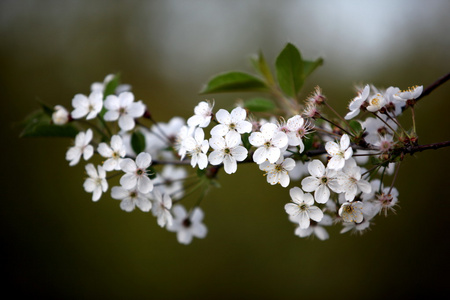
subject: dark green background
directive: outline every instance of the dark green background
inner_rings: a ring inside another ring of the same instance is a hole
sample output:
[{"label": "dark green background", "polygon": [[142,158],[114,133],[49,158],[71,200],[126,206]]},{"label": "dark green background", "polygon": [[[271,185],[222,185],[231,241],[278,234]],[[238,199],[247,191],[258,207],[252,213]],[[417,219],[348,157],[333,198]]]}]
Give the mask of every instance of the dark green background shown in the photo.
[{"label": "dark green background", "polygon": [[[153,216],[137,211],[128,214],[120,210],[118,202],[107,195],[94,204],[82,187],[84,175],[83,165],[69,167],[63,156],[71,141],[50,139],[18,139],[19,128],[12,126],[38,107],[37,100],[69,107],[75,93],[88,93],[90,84],[113,72],[121,72],[123,81],[132,85],[136,97],[146,103],[157,120],[166,122],[173,116],[189,117],[198,102],[206,98],[197,94],[211,75],[233,69],[249,71],[248,56],[262,49],[270,63],[287,42],[295,44],[309,60],[323,56],[326,62],[309,80],[304,89],[304,98],[319,84],[338,112],[345,113],[355,83],[372,83],[380,87],[397,86],[404,88],[416,84],[426,85],[450,71],[449,1],[252,1],[73,1],[4,1],[0,1],[0,74],[2,191],[1,208],[2,292],[16,298],[23,295],[65,299],[373,299],[405,296],[409,299],[433,298],[440,292],[449,292],[449,175],[449,149],[420,153],[405,160],[400,170],[398,184],[400,208],[388,217],[378,216],[372,229],[362,236],[339,233],[340,226],[332,227],[330,240],[301,239],[293,235],[294,228],[283,209],[289,198],[287,189],[270,186],[255,165],[243,165],[234,176],[220,173],[222,188],[213,190],[202,204],[209,233],[205,240],[195,239],[190,246],[178,245],[174,234],[159,228]],[[450,82],[422,100],[417,107],[417,126],[421,144],[449,140]],[[249,95],[212,95],[218,108],[230,108],[236,98]],[[402,121],[410,126],[410,114],[406,112]]]}]

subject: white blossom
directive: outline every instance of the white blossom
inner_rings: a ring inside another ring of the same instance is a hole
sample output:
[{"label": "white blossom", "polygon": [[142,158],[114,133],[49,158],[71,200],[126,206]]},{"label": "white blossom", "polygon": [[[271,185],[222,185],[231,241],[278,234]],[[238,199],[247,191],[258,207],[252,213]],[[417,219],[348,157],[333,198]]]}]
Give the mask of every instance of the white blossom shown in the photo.
[{"label": "white blossom", "polygon": [[207,230],[206,226],[202,223],[204,215],[200,207],[195,207],[192,212],[188,214],[185,209],[182,205],[175,205],[172,210],[174,217],[173,224],[167,228],[172,232],[177,232],[177,239],[179,243],[184,244],[190,244],[194,236],[195,237],[199,238],[203,238],[207,235]]},{"label": "white blossom", "polygon": [[182,198],[184,194],[183,181],[187,175],[186,169],[181,167],[176,167],[173,165],[165,165],[161,172],[157,173],[155,180],[153,178],[154,188],[159,190],[162,193],[166,193],[170,195],[172,199],[178,199]]},{"label": "white blossom", "polygon": [[136,187],[140,192],[145,194],[149,192],[153,189],[153,183],[147,175],[147,169],[151,163],[151,155],[145,152],[141,152],[136,158],[136,161],[129,158],[123,159],[120,164],[120,167],[126,174],[122,176],[120,180],[120,184],[126,189],[130,190]]},{"label": "white blossom", "polygon": [[122,138],[118,135],[113,135],[111,138],[111,145],[104,143],[100,143],[97,150],[102,157],[108,158],[103,164],[103,168],[107,171],[120,170],[120,163],[122,159],[126,154],[126,150],[125,146],[122,141]]},{"label": "white blossom", "polygon": [[363,179],[361,175],[361,168],[357,166],[355,159],[349,159],[342,170],[339,174],[337,180],[340,186],[341,192],[345,193],[345,199],[348,201],[353,201],[357,193],[361,191],[364,193],[370,193],[372,188],[369,182]]},{"label": "white blossom", "polygon": [[290,189],[290,195],[294,203],[289,203],[285,205],[286,212],[298,222],[301,229],[305,229],[309,227],[310,223],[310,219],[315,221],[320,222],[323,217],[323,212],[317,206],[313,206],[314,202],[314,199],[312,195],[308,193],[304,193],[299,187],[294,187]]},{"label": "white blossom", "polygon": [[110,95],[106,97],[104,105],[107,110],[103,118],[107,121],[113,121],[118,120],[119,127],[123,130],[126,131],[133,129],[135,126],[135,119],[140,117],[144,115],[145,111],[145,106],[142,101],[134,102],[134,97],[133,93],[129,92],[123,92],[117,96],[115,95]]},{"label": "white blossom", "polygon": [[[103,82],[95,82],[91,84],[91,92],[100,92],[104,93],[104,91],[109,82],[110,82],[114,79],[115,75],[113,74],[109,74],[105,77]],[[129,91],[131,90],[131,86],[127,84],[121,84],[116,87],[115,92],[116,94],[120,94],[122,92]]]},{"label": "white blossom", "polygon": [[72,105],[74,109],[71,113],[72,118],[77,119],[83,118],[85,115],[87,120],[94,119],[101,110],[103,106],[103,94],[99,92],[93,92],[87,97],[82,94],[76,94],[72,100]]},{"label": "white blossom", "polygon": [[304,120],[300,115],[295,115],[287,120],[286,124],[282,127],[288,138],[288,146],[299,146],[300,148],[299,153],[303,153],[304,149],[303,139],[305,135],[309,133],[312,127],[309,123]]},{"label": "white blossom", "polygon": [[210,146],[215,150],[210,153],[208,158],[210,163],[213,165],[218,165],[223,163],[225,172],[229,174],[235,173],[237,169],[237,162],[242,161],[246,158],[248,153],[247,149],[240,145],[241,142],[239,134],[234,134],[230,131],[225,137],[219,136],[212,136],[209,141]]},{"label": "white blossom", "polygon": [[271,163],[275,163],[279,158],[281,154],[281,149],[287,146],[288,140],[287,135],[283,132],[277,130],[277,125],[271,123],[267,123],[261,126],[261,132],[253,132],[249,137],[249,141],[253,146],[258,147],[253,155],[253,159],[257,164],[261,164],[267,159]]},{"label": "white blossom", "polygon": [[350,231],[356,232],[361,234],[366,230],[368,229],[374,216],[378,213],[378,211],[375,205],[369,202],[364,202],[362,208],[360,212],[362,213],[362,221],[358,222],[353,221],[347,222],[343,222],[343,227],[341,231],[340,232],[341,234]]},{"label": "white blossom", "polygon": [[347,160],[352,156],[353,152],[352,148],[350,146],[350,140],[348,134],[343,134],[340,140],[339,144],[335,142],[329,141],[325,144],[325,148],[327,152],[331,157],[327,165],[329,169],[339,170],[343,168],[346,160]]},{"label": "white blossom", "polygon": [[199,169],[203,169],[207,167],[208,159],[206,154],[209,148],[209,144],[207,140],[204,139],[204,131],[200,128],[196,128],[194,133],[194,137],[189,136],[184,139],[184,147],[191,157],[191,165],[193,168],[198,164]]},{"label": "white blossom", "polygon": [[422,94],[423,90],[423,86],[416,86],[418,85],[411,87],[404,91],[400,91],[394,95],[394,98],[398,100],[404,101],[409,100],[416,99]]},{"label": "white blossom", "polygon": [[220,124],[213,127],[210,133],[213,136],[224,136],[230,133],[239,136],[244,133],[248,133],[252,131],[252,124],[246,120],[246,110],[240,107],[236,107],[230,113],[224,109],[220,109],[216,114],[215,117]]},{"label": "white blossom", "polygon": [[208,101],[201,101],[194,109],[194,116],[191,116],[187,121],[188,126],[191,127],[200,126],[198,127],[204,128],[208,126],[211,120],[212,116],[212,109],[214,105],[215,104],[212,104]]},{"label": "white blossom", "polygon": [[106,173],[102,166],[97,166],[97,171],[93,164],[88,164],[84,167],[89,177],[85,181],[83,186],[86,192],[93,193],[92,198],[93,201],[98,201],[103,193],[101,192],[106,192],[108,188],[108,184],[106,180]]},{"label": "white blossom", "polygon": [[295,161],[290,158],[285,158],[281,156],[276,162],[272,164],[268,161],[265,161],[261,164],[259,166],[260,169],[266,172],[267,182],[273,185],[279,183],[283,187],[287,187],[290,182],[290,178],[288,172],[292,170],[295,166]]},{"label": "white blossom", "polygon": [[93,135],[92,129],[89,129],[85,132],[79,132],[75,138],[75,145],[67,150],[66,155],[66,160],[70,161],[69,165],[72,166],[76,165],[79,161],[82,154],[85,161],[91,158],[94,152],[93,146],[89,144],[91,142]]},{"label": "white blossom", "polygon": [[316,159],[308,164],[308,170],[311,175],[303,179],[301,183],[302,185],[302,189],[307,192],[314,192],[314,196],[317,203],[325,203],[329,200],[330,196],[330,189],[338,194],[340,191],[340,187],[337,178],[337,171],[325,167],[321,161]]},{"label": "white blossom", "polygon": [[69,113],[64,107],[60,105],[56,105],[54,108],[54,112],[52,114],[52,122],[57,125],[63,125],[68,123],[69,119]]},{"label": "white blossom", "polygon": [[358,91],[358,93],[356,97],[350,102],[349,107],[350,112],[345,116],[346,121],[347,120],[351,119],[354,117],[359,114],[362,105],[364,104],[368,97],[370,92],[370,86],[366,85],[362,91]]},{"label": "white blossom", "polygon": [[173,218],[170,212],[172,205],[172,200],[168,193],[162,193],[156,188],[153,192],[154,200],[154,204],[152,208],[152,212],[155,217],[157,217],[157,221],[158,225],[162,227],[167,226],[172,226]]},{"label": "white blossom", "polygon": [[345,222],[350,222],[361,223],[363,220],[363,215],[362,211],[363,207],[363,203],[359,201],[355,201],[353,202],[347,202],[343,203],[339,209],[338,213],[342,218]]},{"label": "white blossom", "polygon": [[[329,215],[325,214],[320,222],[311,222],[310,226],[308,227],[309,228],[303,229],[299,226],[295,229],[295,235],[296,235],[302,238],[307,237],[308,237],[314,234],[314,236],[315,236],[321,240],[326,240],[330,237],[324,226],[330,226],[334,223],[332,219]],[[297,223],[296,218],[290,217],[290,220],[295,223]]]},{"label": "white blossom", "polygon": [[134,210],[136,206],[143,212],[149,212],[152,207],[152,204],[147,193],[142,193],[136,188],[127,189],[122,186],[116,186],[111,189],[111,197],[117,200],[121,200],[120,206],[122,210],[127,211],[125,212],[130,212]]},{"label": "white blossom", "polygon": [[370,97],[367,101],[369,103],[366,109],[371,112],[375,112],[380,110],[381,108],[385,106],[386,103],[386,99],[384,97],[381,93],[376,93],[376,94]]}]

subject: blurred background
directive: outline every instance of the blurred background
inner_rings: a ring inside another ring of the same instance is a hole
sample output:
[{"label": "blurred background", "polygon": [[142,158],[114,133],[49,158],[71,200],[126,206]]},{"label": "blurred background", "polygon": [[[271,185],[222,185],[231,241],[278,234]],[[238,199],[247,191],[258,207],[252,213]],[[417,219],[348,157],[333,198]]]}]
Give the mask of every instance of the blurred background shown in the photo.
[{"label": "blurred background", "polygon": [[[397,86],[403,89],[416,84],[426,86],[450,71],[450,2],[445,0],[415,1],[205,1],[13,1],[0,0],[0,99],[2,150],[2,200],[1,211],[3,293],[15,296],[44,296],[50,299],[281,299],[369,299],[406,296],[410,299],[431,298],[449,290],[449,191],[449,149],[419,153],[402,164],[396,186],[400,193],[398,213],[376,218],[374,226],[364,235],[339,234],[340,226],[329,229],[331,237],[328,241],[297,238],[283,208],[289,200],[288,190],[268,185],[255,165],[244,165],[233,177],[220,172],[222,188],[213,190],[202,204],[209,233],[205,240],[195,239],[190,246],[179,245],[174,234],[160,228],[154,217],[139,211],[128,213],[121,211],[118,202],[106,195],[96,204],[83,189],[84,163],[70,168],[64,154],[72,142],[67,139],[34,138],[20,139],[16,124],[39,107],[37,100],[70,108],[73,96],[78,93],[88,94],[91,83],[102,81],[107,74],[120,72],[124,83],[131,84],[136,97],[145,102],[157,120],[167,122],[174,116],[189,117],[198,101],[215,98],[217,108],[231,108],[235,99],[248,94],[199,96],[198,92],[213,74],[230,70],[250,71],[249,56],[262,50],[270,64],[288,41],[295,44],[306,59],[324,58],[325,62],[309,79],[303,90],[305,98],[318,84],[339,112],[344,113],[357,83],[372,83],[379,87]],[[418,103],[416,111],[420,144],[450,140],[449,82]],[[403,115],[404,124],[410,124],[410,113]]]}]

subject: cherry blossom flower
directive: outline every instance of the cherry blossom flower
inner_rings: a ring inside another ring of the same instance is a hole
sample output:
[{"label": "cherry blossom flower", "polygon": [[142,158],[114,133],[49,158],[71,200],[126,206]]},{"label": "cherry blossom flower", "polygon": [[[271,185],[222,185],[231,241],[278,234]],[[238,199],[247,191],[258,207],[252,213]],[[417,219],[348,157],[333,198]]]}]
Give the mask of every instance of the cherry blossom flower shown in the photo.
[{"label": "cherry blossom flower", "polygon": [[325,203],[329,200],[330,196],[330,189],[336,193],[340,193],[340,187],[337,178],[337,171],[325,167],[321,161],[316,159],[312,161],[308,164],[308,170],[311,175],[303,179],[301,183],[302,185],[302,189],[307,192],[314,192],[314,197],[317,203]]},{"label": "cherry blossom flower", "polygon": [[[325,214],[320,222],[314,222],[316,221],[311,222],[309,227],[305,229],[301,229],[299,225],[295,230],[295,235],[296,235],[302,238],[307,237],[308,237],[314,234],[315,236],[321,240],[326,240],[330,237],[324,226],[330,226],[334,223],[332,219],[329,215]],[[290,217],[291,222],[297,223],[296,218]]]},{"label": "cherry blossom flower", "polygon": [[368,104],[367,108],[366,109],[371,112],[375,112],[380,110],[381,108],[385,106],[386,103],[386,99],[384,97],[381,93],[377,93],[371,97],[367,100]]},{"label": "cherry blossom flower", "polygon": [[185,142],[187,138],[192,137],[195,127],[183,126],[182,126],[176,136],[174,147],[177,151],[179,156],[180,156],[180,160],[183,160],[188,150],[186,149]]},{"label": "cherry blossom flower", "polygon": [[69,113],[64,107],[60,105],[56,105],[54,109],[55,109],[53,113],[52,114],[52,122],[57,125],[63,125],[68,123],[69,119]]},{"label": "cherry blossom flower", "polygon": [[187,175],[186,169],[181,167],[176,167],[172,165],[165,165],[160,173],[159,172],[154,180],[153,178],[154,188],[159,190],[161,193],[165,193],[170,195],[172,199],[179,199],[183,197],[184,193],[183,185],[183,181]]},{"label": "cherry blossom flower", "polygon": [[327,165],[329,169],[339,170],[343,168],[345,164],[345,160],[349,159],[352,156],[353,152],[352,148],[350,146],[350,140],[348,134],[343,134],[340,140],[339,144],[330,141],[326,143],[325,148],[328,153],[331,157]]},{"label": "cherry blossom flower", "polygon": [[138,191],[145,194],[153,190],[153,183],[147,175],[147,169],[151,163],[151,155],[145,152],[141,152],[136,158],[136,161],[129,158],[123,159],[120,164],[120,167],[126,174],[122,176],[120,180],[120,184],[126,189],[130,190],[136,187]]},{"label": "cherry blossom flower", "polygon": [[343,222],[343,227],[340,233],[345,233],[349,231],[353,231],[355,233],[359,233],[361,234],[371,226],[372,220],[376,215],[378,211],[375,205],[369,202],[364,202],[361,210],[362,216],[362,221],[360,222],[353,222],[355,221],[347,222]]},{"label": "cherry blossom flower", "polygon": [[127,212],[131,212],[137,207],[144,212],[149,212],[152,207],[152,204],[147,193],[142,193],[136,188],[127,189],[122,186],[116,186],[111,189],[111,197],[117,200],[121,200],[120,207],[123,210]]},{"label": "cherry blossom flower", "polygon": [[363,203],[359,201],[355,201],[353,202],[347,202],[343,203],[339,209],[338,213],[342,218],[345,222],[350,222],[361,223],[363,220],[363,213],[362,211],[363,207]]},{"label": "cherry blossom flower", "polygon": [[125,146],[122,141],[122,138],[118,135],[113,135],[111,139],[111,146],[105,143],[100,143],[97,150],[102,157],[108,158],[103,164],[103,168],[107,171],[120,170],[120,163],[122,159],[126,154],[126,150]]},{"label": "cherry blossom flower", "polygon": [[358,91],[358,93],[356,97],[350,102],[349,107],[350,112],[345,116],[346,121],[347,120],[351,119],[354,117],[359,114],[361,108],[366,101],[369,95],[370,91],[370,86],[366,85],[363,90]]},{"label": "cherry blossom flower", "polygon": [[372,188],[370,183],[361,177],[361,168],[357,166],[355,159],[349,159],[342,170],[338,175],[337,180],[340,186],[341,192],[345,193],[345,200],[349,201],[353,201],[357,193],[361,191],[364,193],[370,193]]},{"label": "cherry blossom flower", "polygon": [[394,98],[398,100],[404,101],[409,100],[416,99],[422,94],[423,90],[423,86],[416,86],[418,85],[411,87],[404,91],[400,91],[394,95]]},{"label": "cherry blossom flower", "polygon": [[295,161],[290,158],[285,158],[281,156],[276,162],[272,164],[268,161],[265,161],[261,164],[259,166],[260,169],[266,172],[267,182],[273,185],[279,183],[283,187],[287,187],[290,182],[290,178],[288,172],[292,170],[295,166]]},{"label": "cherry blossom flower", "polygon": [[117,96],[115,95],[110,95],[106,97],[104,105],[107,110],[103,118],[107,121],[113,121],[118,120],[119,127],[123,130],[126,131],[133,129],[135,126],[135,119],[141,117],[145,112],[145,105],[140,101],[134,103],[134,97],[133,93],[129,92],[123,92]]},{"label": "cherry blossom flower", "polygon": [[252,132],[252,124],[246,120],[246,110],[240,107],[236,107],[230,113],[224,109],[220,109],[215,116],[219,124],[212,128],[211,132],[210,132],[212,136],[224,136],[230,133],[236,135],[240,137],[239,133],[240,134]]},{"label": "cherry blossom flower", "polygon": [[209,148],[209,144],[207,140],[204,140],[204,131],[200,128],[196,128],[194,133],[194,137],[189,136],[184,139],[184,146],[186,150],[191,156],[191,165],[193,168],[198,164],[199,169],[203,169],[207,167],[208,159],[206,154]]},{"label": "cherry blossom flower", "polygon": [[230,131],[225,137],[219,136],[212,136],[209,141],[210,146],[215,150],[210,153],[208,158],[210,163],[213,165],[218,165],[223,163],[225,172],[229,174],[235,173],[237,169],[237,161],[242,161],[246,158],[248,153],[247,149],[240,145],[241,142],[239,134],[235,134]]},{"label": "cherry blossom flower", "polygon": [[154,204],[152,208],[152,212],[155,217],[157,217],[157,221],[158,225],[162,227],[167,226],[172,226],[173,218],[170,212],[172,205],[172,200],[168,193],[161,193],[158,189],[154,189],[153,194]]},{"label": "cherry blossom flower", "polygon": [[91,142],[93,135],[92,129],[89,129],[85,132],[79,132],[75,138],[75,145],[69,149],[66,153],[66,160],[70,161],[69,165],[72,166],[76,165],[79,161],[82,154],[85,161],[91,158],[94,152],[93,146],[89,144]]},{"label": "cherry blossom flower", "polygon": [[211,104],[209,101],[201,101],[194,109],[194,116],[191,116],[187,121],[188,126],[191,127],[199,126],[199,127],[203,128],[207,127],[210,123],[212,116],[212,109],[214,105],[215,104]]},{"label": "cherry blossom flower", "polygon": [[308,134],[313,126],[308,122],[306,122],[300,115],[296,115],[287,120],[286,125],[282,128],[285,128],[285,132],[288,138],[288,146],[300,146],[299,154],[304,151],[304,145],[302,140],[306,134]]},{"label": "cherry blossom flower", "polygon": [[277,125],[271,123],[267,123],[261,126],[261,132],[253,132],[249,137],[249,141],[253,146],[258,147],[253,155],[253,159],[257,164],[261,164],[267,159],[271,163],[275,163],[279,158],[281,154],[281,148],[287,147],[288,140],[287,135],[283,132],[277,130]]},{"label": "cherry blossom flower", "polygon": [[290,189],[290,195],[294,203],[289,203],[285,205],[285,209],[288,214],[293,217],[298,222],[301,229],[307,229],[310,225],[310,219],[319,223],[323,217],[323,212],[317,206],[313,206],[314,202],[313,196],[309,193],[305,193],[298,187],[294,187]]},{"label": "cherry blossom flower", "polygon": [[77,119],[83,118],[85,115],[87,120],[94,119],[101,110],[103,106],[103,94],[99,92],[93,92],[87,97],[82,94],[75,95],[72,101],[72,105],[74,109],[71,113],[72,118]]},{"label": "cherry blossom flower", "polygon": [[108,188],[108,184],[106,178],[106,173],[102,166],[97,166],[97,171],[93,164],[88,164],[84,167],[89,177],[85,181],[83,186],[86,192],[93,193],[92,198],[93,201],[98,201],[103,193],[101,192],[106,192]]},{"label": "cherry blossom flower", "polygon": [[185,209],[182,205],[175,205],[172,210],[174,217],[173,224],[166,229],[172,232],[177,232],[177,239],[179,243],[184,244],[190,244],[193,238],[193,237],[202,238],[206,236],[207,232],[207,228],[202,222],[204,216],[203,212],[200,207],[195,207],[192,212],[188,214]]}]

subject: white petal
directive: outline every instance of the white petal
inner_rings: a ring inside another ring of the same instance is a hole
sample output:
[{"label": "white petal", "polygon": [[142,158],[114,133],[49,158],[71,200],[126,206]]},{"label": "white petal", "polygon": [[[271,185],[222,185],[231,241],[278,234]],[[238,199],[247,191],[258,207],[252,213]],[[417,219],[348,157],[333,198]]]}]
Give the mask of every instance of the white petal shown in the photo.
[{"label": "white petal", "polygon": [[226,125],[222,124],[218,124],[212,128],[210,132],[211,136],[225,136],[229,130],[229,127]]},{"label": "white petal", "polygon": [[149,177],[145,176],[141,176],[137,181],[137,187],[140,192],[144,194],[148,193],[148,192],[152,191],[153,188],[153,184]]},{"label": "white petal", "polygon": [[300,211],[298,205],[297,205],[293,203],[290,203],[286,204],[284,208],[285,208],[286,213],[292,216],[296,216],[298,215]]},{"label": "white petal", "polygon": [[329,141],[325,144],[325,148],[328,153],[329,154],[333,156],[340,152],[340,148],[338,144],[334,142]]},{"label": "white petal", "polygon": [[97,171],[93,164],[87,164],[85,167],[85,169],[89,177],[94,178],[94,179],[98,177]]},{"label": "white petal", "polygon": [[134,210],[135,206],[135,204],[133,200],[129,198],[122,200],[120,204],[120,208],[125,211],[128,212],[130,212]]},{"label": "white petal", "polygon": [[111,190],[111,197],[114,199],[124,199],[124,198],[129,196],[130,195],[129,191],[124,188],[120,186],[113,186]]},{"label": "white petal", "polygon": [[315,206],[311,206],[308,211],[309,217],[313,220],[317,222],[319,222],[321,221],[323,217],[323,213],[322,210]]},{"label": "white petal", "polygon": [[277,147],[280,148],[281,148],[287,145],[288,141],[287,135],[283,132],[278,132],[273,136],[272,140],[272,144]]},{"label": "white petal", "polygon": [[141,152],[136,158],[136,165],[138,168],[145,169],[150,166],[152,159],[150,154],[145,152]]},{"label": "white petal", "polygon": [[219,123],[227,125],[231,123],[231,117],[229,112],[223,109],[219,109],[215,116],[217,120]]},{"label": "white petal", "polygon": [[91,145],[89,145],[85,147],[83,151],[83,156],[84,160],[88,160],[93,156],[94,150],[93,146]]},{"label": "white petal", "polygon": [[317,190],[316,190],[314,195],[315,195],[316,202],[321,203],[325,203],[329,200],[330,196],[330,191],[326,185],[320,185]]},{"label": "white petal", "polygon": [[135,127],[135,123],[134,118],[127,114],[125,115],[120,116],[118,123],[120,128],[125,131],[127,131],[132,129]]},{"label": "white petal", "polygon": [[279,182],[282,187],[287,187],[289,185],[290,181],[290,176],[289,178],[288,174],[282,173],[284,174],[281,174]]},{"label": "white petal", "polygon": [[127,173],[131,173],[135,172],[137,168],[136,164],[133,160],[129,158],[126,158],[122,160],[120,164],[120,168],[125,172]]},{"label": "white petal", "polygon": [[120,180],[120,184],[126,189],[132,189],[136,187],[137,183],[137,179],[135,175],[133,174],[126,174],[122,176]]},{"label": "white petal", "polygon": [[265,139],[262,133],[260,132],[254,132],[249,136],[249,140],[250,144],[256,147],[262,146],[265,142]]},{"label": "white petal", "polygon": [[226,173],[230,174],[235,173],[237,169],[237,165],[236,160],[232,157],[228,155],[224,158],[223,164],[224,162],[224,169]]},{"label": "white petal", "polygon": [[267,158],[270,161],[268,162],[274,163],[280,158],[281,152],[279,148],[271,147],[267,150],[266,154]]},{"label": "white petal", "polygon": [[305,178],[301,181],[302,189],[307,192],[312,192],[316,190],[319,187],[320,183],[320,179],[317,178],[312,176],[310,176]]},{"label": "white petal", "polygon": [[246,159],[248,154],[248,152],[246,148],[241,146],[237,146],[237,147],[231,150],[231,153],[236,160],[238,161],[242,161]]},{"label": "white petal", "polygon": [[225,148],[226,144],[225,139],[221,136],[213,136],[209,139],[209,143],[214,150],[221,150]]},{"label": "white petal", "polygon": [[223,161],[223,155],[224,157],[223,151],[219,150],[218,150],[210,153],[208,158],[210,163],[213,165],[218,165],[222,163]]},{"label": "white petal", "polygon": [[331,158],[327,165],[328,168],[330,169],[339,170],[343,168],[345,164],[345,159],[341,157],[339,157],[335,156]]},{"label": "white petal", "polygon": [[258,164],[259,164],[263,163],[266,159],[267,153],[265,148],[263,147],[261,147],[257,149],[256,150],[253,154],[253,160]]},{"label": "white petal", "polygon": [[315,177],[320,178],[324,176],[325,172],[325,167],[321,161],[316,159],[314,160],[308,164],[308,170],[311,175]]},{"label": "white petal", "polygon": [[236,128],[237,132],[241,133],[248,133],[252,131],[252,124],[250,122],[246,121],[240,121],[236,124]]},{"label": "white petal", "polygon": [[301,229],[305,229],[309,227],[310,223],[310,219],[307,213],[305,212],[301,212],[299,215],[299,226]]},{"label": "white petal", "polygon": [[304,194],[302,190],[298,187],[294,187],[289,190],[290,196],[294,203],[300,204],[303,202]]},{"label": "white petal", "polygon": [[106,157],[111,157],[113,153],[112,149],[105,143],[100,143],[97,149],[97,150],[101,156]]}]

